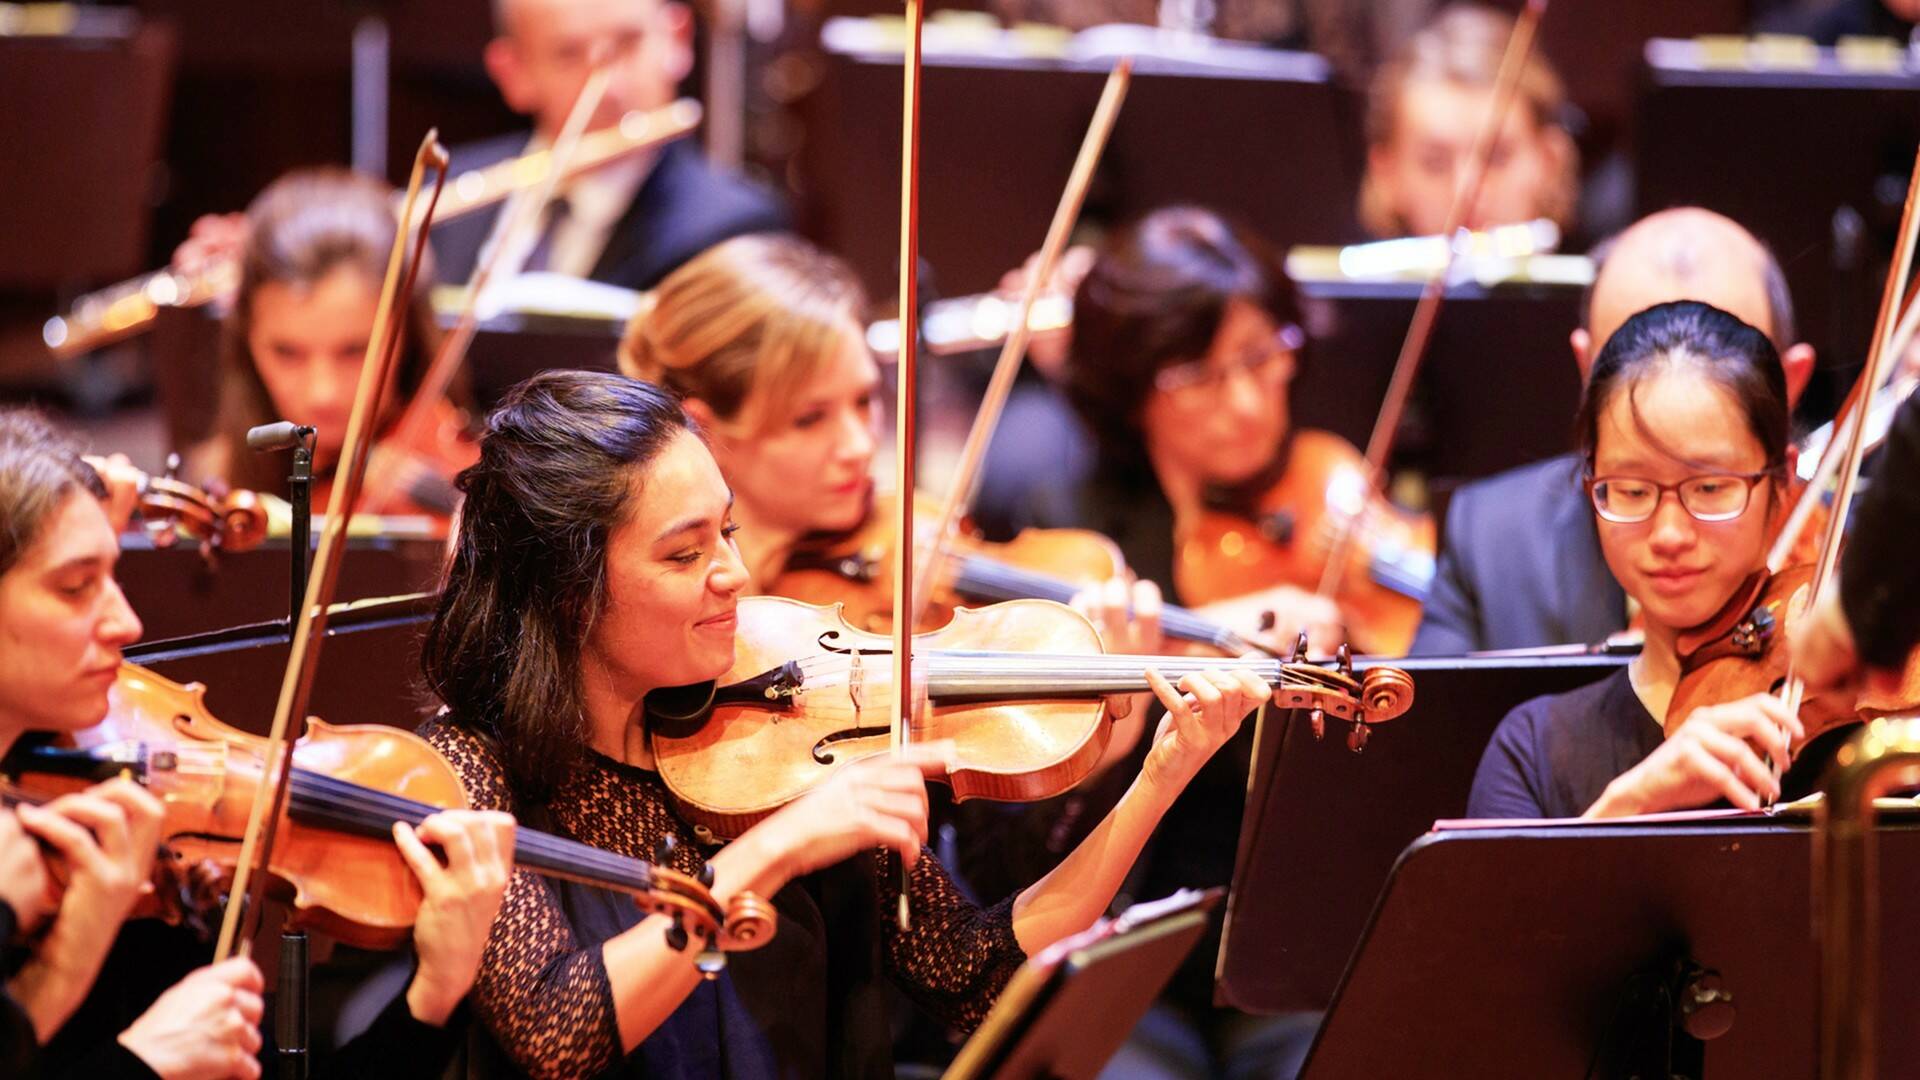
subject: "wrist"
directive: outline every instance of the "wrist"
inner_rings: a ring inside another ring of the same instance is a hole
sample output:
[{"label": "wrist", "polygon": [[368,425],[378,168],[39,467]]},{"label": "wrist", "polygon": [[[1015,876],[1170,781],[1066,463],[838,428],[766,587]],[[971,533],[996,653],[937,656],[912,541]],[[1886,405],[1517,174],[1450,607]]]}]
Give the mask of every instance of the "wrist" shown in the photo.
[{"label": "wrist", "polygon": [[791,845],[780,839],[783,828],[777,813],[754,826],[716,853],[710,861],[714,867],[716,900],[724,901],[741,892],[749,891],[769,896],[783,887],[801,872]]},{"label": "wrist", "polygon": [[440,988],[417,971],[408,988],[406,998],[409,1012],[418,1022],[434,1027],[443,1027],[465,996],[465,990],[461,989],[458,993],[451,992],[451,988]]},{"label": "wrist", "polygon": [[45,1046],[78,1006],[86,988],[84,983],[35,957],[23,965],[10,982],[9,991],[32,1024],[37,1042]]}]

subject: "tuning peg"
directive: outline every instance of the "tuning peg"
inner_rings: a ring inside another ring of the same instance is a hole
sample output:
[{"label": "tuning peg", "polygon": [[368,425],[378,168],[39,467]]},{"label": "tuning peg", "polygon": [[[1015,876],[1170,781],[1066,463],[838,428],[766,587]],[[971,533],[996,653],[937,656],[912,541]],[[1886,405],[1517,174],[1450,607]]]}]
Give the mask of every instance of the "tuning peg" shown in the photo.
[{"label": "tuning peg", "polygon": [[1338,669],[1343,675],[1352,676],[1352,658],[1350,644],[1343,642],[1336,653]]},{"label": "tuning peg", "polygon": [[1347,748],[1354,753],[1359,753],[1363,751],[1367,743],[1370,733],[1368,724],[1356,721],[1351,724],[1347,739]]},{"label": "tuning peg", "polygon": [[662,865],[668,864],[680,846],[676,837],[670,833],[662,835],[656,843],[654,851],[654,863]]},{"label": "tuning peg", "polygon": [[688,948],[690,940],[682,919],[676,916],[666,932],[665,939],[670,948],[683,952]]},{"label": "tuning peg", "polygon": [[1325,715],[1323,709],[1315,708],[1309,714],[1309,721],[1313,737],[1317,741],[1323,740],[1325,733]]},{"label": "tuning peg", "polygon": [[1297,637],[1291,662],[1302,663],[1307,659],[1309,648],[1308,634],[1303,630]]},{"label": "tuning peg", "polygon": [[698,881],[704,887],[711,888],[715,880],[715,870],[711,862],[703,862],[698,875]]}]

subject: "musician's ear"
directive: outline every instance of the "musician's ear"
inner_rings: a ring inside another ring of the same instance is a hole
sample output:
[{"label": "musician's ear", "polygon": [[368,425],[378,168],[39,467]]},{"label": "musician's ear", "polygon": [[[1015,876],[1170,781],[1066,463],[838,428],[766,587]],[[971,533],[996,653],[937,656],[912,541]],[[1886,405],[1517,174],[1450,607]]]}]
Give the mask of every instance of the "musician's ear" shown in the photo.
[{"label": "musician's ear", "polygon": [[1784,371],[1788,406],[1790,411],[1795,408],[1810,380],[1815,368],[1816,354],[1813,346],[1803,342],[1788,347],[1781,355],[1781,361]]},{"label": "musician's ear", "polygon": [[519,115],[532,116],[539,112],[541,105],[537,91],[527,74],[519,46],[511,37],[501,35],[490,39],[483,52],[484,66],[509,108]]},{"label": "musician's ear", "polygon": [[1574,329],[1570,334],[1569,342],[1583,387],[1591,370],[1593,359],[1591,332],[1583,327]]},{"label": "musician's ear", "polygon": [[691,7],[687,4],[679,2],[668,2],[661,6],[659,14],[660,25],[668,35],[671,47],[667,62],[667,73],[676,86],[691,74],[694,60],[693,42],[694,34],[694,19]]}]

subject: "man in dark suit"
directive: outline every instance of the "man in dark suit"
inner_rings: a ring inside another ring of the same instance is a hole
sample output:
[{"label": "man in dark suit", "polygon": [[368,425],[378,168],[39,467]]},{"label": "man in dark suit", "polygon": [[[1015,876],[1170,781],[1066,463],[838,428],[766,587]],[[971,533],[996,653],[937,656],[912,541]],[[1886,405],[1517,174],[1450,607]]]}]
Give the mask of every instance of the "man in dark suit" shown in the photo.
[{"label": "man in dark suit", "polygon": [[[1627,600],[1602,559],[1578,455],[1569,454],[1526,465],[1461,487],[1449,502],[1436,575],[1411,652],[1418,655],[1453,655],[1476,651],[1595,643],[1628,626]],[[1814,368],[1813,347],[1795,341],[1792,305],[1780,267],[1764,246],[1736,222],[1701,208],[1681,208],[1650,215],[1595,251],[1596,271],[1585,305],[1585,323],[1569,339],[1582,379],[1611,334],[1632,315],[1655,304],[1684,299],[1711,303],[1766,331],[1781,351],[1791,402],[1797,402]]]},{"label": "man in dark suit", "polygon": [[[739,234],[786,229],[787,215],[774,194],[708,164],[693,141],[684,139],[649,154],[629,155],[562,186],[544,219],[502,254],[498,277],[522,271],[546,270],[637,289],[649,288],[676,267],[716,243]],[[587,79],[595,52],[609,54],[613,77],[588,129],[611,126],[628,112],[670,104],[692,66],[692,14],[678,0],[494,0],[495,37],[485,51],[485,66],[510,107],[533,120],[533,136],[511,135],[462,148],[454,154],[453,171],[480,167],[547,145],[557,135]],[[498,210],[436,226],[432,238],[441,280],[464,283],[498,227]]]}]

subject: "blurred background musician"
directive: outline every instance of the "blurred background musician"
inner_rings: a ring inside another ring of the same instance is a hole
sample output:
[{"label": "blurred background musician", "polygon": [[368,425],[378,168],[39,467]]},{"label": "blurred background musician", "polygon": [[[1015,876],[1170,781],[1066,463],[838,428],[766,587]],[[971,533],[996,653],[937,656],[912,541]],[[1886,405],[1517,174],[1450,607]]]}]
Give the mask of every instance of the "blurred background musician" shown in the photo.
[{"label": "blurred background musician", "polygon": [[[337,168],[298,170],[268,186],[249,209],[241,254],[242,272],[233,304],[220,327],[217,417],[212,435],[185,453],[187,471],[194,479],[287,496],[286,456],[251,452],[244,441],[249,428],[283,419],[316,427],[315,481],[325,481],[338,463],[396,224],[387,185]],[[376,449],[377,454],[404,454],[410,509],[445,523],[458,501],[451,479],[475,455],[464,412],[454,402],[442,402],[435,446]],[[394,316],[405,337],[381,423],[390,426],[406,407],[441,338],[427,294],[431,276],[423,273],[418,287]],[[316,497],[314,511],[324,512],[324,503]]]},{"label": "blurred background musician", "polygon": [[[1628,599],[1605,566],[1580,478],[1580,456],[1568,453],[1462,486],[1448,505],[1436,574],[1412,652],[1425,656],[1566,644],[1593,644],[1628,626]],[[1781,269],[1770,251],[1736,222],[1700,208],[1680,208],[1650,215],[1596,251],[1597,266],[1585,307],[1585,325],[1571,331],[1569,342],[1583,381],[1597,354],[1630,316],[1656,303],[1687,299],[1713,304],[1768,332],[1784,367],[1789,405],[1797,402],[1813,372],[1813,347],[1796,341],[1792,302]]]},{"label": "blurred background musician", "polygon": [[[634,288],[648,288],[686,259],[730,236],[785,228],[787,213],[771,193],[707,162],[696,145],[682,139],[651,153],[623,157],[564,185],[537,230],[529,230],[515,251],[504,252],[498,274],[543,270]],[[454,171],[483,166],[551,144],[586,81],[597,50],[610,49],[613,78],[588,130],[614,125],[630,110],[659,108],[672,102],[693,64],[693,13],[679,0],[492,0],[495,35],[484,51],[487,71],[510,107],[534,122],[532,142],[513,134],[459,149],[454,156]],[[442,281],[465,282],[502,218],[497,210],[437,228],[432,235]]]},{"label": "blurred background musician", "polygon": [[[1482,5],[1460,4],[1443,10],[1373,74],[1365,106],[1366,167],[1356,205],[1360,225],[1376,237],[1435,235],[1443,231],[1456,191],[1465,183],[1476,138],[1492,105],[1497,72],[1515,23],[1511,17]],[[1580,172],[1578,152],[1566,128],[1568,103],[1562,81],[1542,52],[1530,53],[1474,205],[1466,214],[1463,227],[1474,230],[1547,218],[1568,235],[1575,234]]]}]

